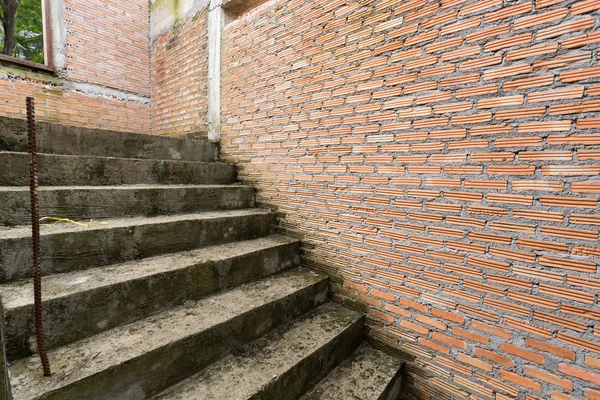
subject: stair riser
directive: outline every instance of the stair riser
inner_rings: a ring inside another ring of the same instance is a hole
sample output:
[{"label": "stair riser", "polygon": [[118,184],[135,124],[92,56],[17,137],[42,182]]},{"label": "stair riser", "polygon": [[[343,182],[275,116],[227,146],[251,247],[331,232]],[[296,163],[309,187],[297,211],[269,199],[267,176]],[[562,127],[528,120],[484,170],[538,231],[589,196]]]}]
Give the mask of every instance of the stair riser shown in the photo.
[{"label": "stair riser", "polygon": [[398,372],[390,382],[378,400],[398,400],[402,392],[402,382],[403,384],[402,375],[402,369],[399,369]]},{"label": "stair riser", "polygon": [[[219,261],[201,261],[188,267],[83,292],[71,296],[44,301],[44,322],[46,338],[46,344],[49,349],[65,345],[115,327],[126,324],[183,303],[187,300],[194,300],[284,271],[299,265],[299,242],[294,242]],[[31,355],[29,343],[35,332],[33,322],[33,306],[28,306],[6,310],[7,336],[7,354],[9,359],[13,360]]]},{"label": "stair riser", "polygon": [[[101,219],[134,216],[151,216],[181,214],[200,211],[237,209],[254,207],[254,191],[252,187],[233,185],[225,187],[196,187],[148,188],[106,189],[52,189],[39,191],[40,215],[76,219]],[[9,191],[0,191],[0,202],[3,206],[0,210],[0,225],[22,225],[31,223],[29,192],[21,190]]]},{"label": "stair riser", "polygon": [[304,313],[326,301],[328,284],[325,279],[316,284],[286,297],[263,306],[204,332],[182,340],[171,345],[163,347],[120,365],[77,382],[39,398],[39,400],[90,399],[108,399],[123,400],[148,398],[199,371],[227,355],[235,346],[255,340],[277,326]]},{"label": "stair riser", "polygon": [[[194,219],[101,229],[93,229],[41,235],[42,275],[49,275],[113,264],[141,258],[190,250],[207,246],[257,238],[269,235],[272,231],[276,215],[267,213],[260,213],[207,219]],[[0,240],[0,262],[2,282],[11,281],[30,277],[32,261],[31,240],[29,236]]]},{"label": "stair riser", "polygon": [[351,325],[339,335],[327,343],[309,356],[298,363],[292,368],[288,370],[283,374],[278,376],[248,400],[287,400],[298,399],[322,379],[356,349],[362,341],[363,334],[364,318],[361,318]]},{"label": "stair riser", "polygon": [[[37,145],[39,153],[60,154],[85,155],[91,156],[133,158],[166,159],[196,161],[213,161],[217,159],[219,145],[205,141],[184,139],[87,128],[37,122]],[[5,117],[0,117],[0,150],[26,152],[27,148],[27,124],[25,120]]]},{"label": "stair riser", "polygon": [[[136,184],[226,184],[235,182],[235,170],[233,166],[223,163],[216,162],[210,163],[198,163],[188,162],[115,158],[109,158],[39,154],[37,159],[39,184],[49,186],[64,186],[75,185],[86,186]],[[28,162],[29,158],[26,153],[0,153],[0,164],[4,167],[3,172],[0,176],[0,186],[19,186],[28,185],[29,169]]]}]

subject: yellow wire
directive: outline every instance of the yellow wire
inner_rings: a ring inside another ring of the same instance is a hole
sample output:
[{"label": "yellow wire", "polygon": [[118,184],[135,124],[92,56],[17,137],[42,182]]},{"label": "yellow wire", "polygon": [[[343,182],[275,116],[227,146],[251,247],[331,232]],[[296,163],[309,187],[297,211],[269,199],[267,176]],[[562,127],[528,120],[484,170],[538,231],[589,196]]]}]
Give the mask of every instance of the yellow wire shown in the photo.
[{"label": "yellow wire", "polygon": [[107,222],[103,222],[95,221],[94,219],[90,219],[89,223],[86,223],[80,222],[65,218],[49,217],[44,217],[39,219],[39,221],[48,220],[55,221],[55,222],[48,225],[55,225],[61,222],[65,222],[77,225],[86,227],[90,227],[93,224],[106,225],[109,223]]}]

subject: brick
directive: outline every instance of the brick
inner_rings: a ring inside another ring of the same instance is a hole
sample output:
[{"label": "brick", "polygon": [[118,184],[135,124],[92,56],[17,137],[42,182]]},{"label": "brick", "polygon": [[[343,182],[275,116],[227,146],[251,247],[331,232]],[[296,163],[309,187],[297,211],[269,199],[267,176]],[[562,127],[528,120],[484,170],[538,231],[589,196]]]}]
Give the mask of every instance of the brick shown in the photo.
[{"label": "brick", "polygon": [[534,362],[538,364],[544,364],[544,356],[538,354],[533,352],[528,351],[524,349],[514,345],[506,343],[500,343],[500,349],[505,352],[518,357]]},{"label": "brick", "polygon": [[562,378],[558,376],[529,366],[524,366],[524,374],[536,379],[558,386],[566,390],[573,390],[573,384],[571,380]]},{"label": "brick", "polygon": [[512,372],[504,370],[500,370],[500,377],[506,380],[515,384],[532,390],[537,392],[541,392],[541,385],[538,383],[530,379],[524,377]]},{"label": "brick", "polygon": [[597,383],[600,382],[600,374],[593,373],[577,367],[563,363],[559,363],[557,370],[563,373],[577,378],[586,381],[593,383]]},{"label": "brick", "polygon": [[513,367],[514,365],[513,361],[508,358],[493,352],[477,347],[475,350],[475,354],[476,356],[485,358],[503,366],[508,367]]}]

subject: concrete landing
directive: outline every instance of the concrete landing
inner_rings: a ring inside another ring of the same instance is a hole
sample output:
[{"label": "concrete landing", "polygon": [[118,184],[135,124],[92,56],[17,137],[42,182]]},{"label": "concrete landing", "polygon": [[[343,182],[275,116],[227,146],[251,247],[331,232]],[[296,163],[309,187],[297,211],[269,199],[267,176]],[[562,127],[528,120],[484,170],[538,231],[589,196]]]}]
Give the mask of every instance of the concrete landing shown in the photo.
[{"label": "concrete landing", "polygon": [[295,322],[286,330],[278,330],[248,346],[239,349],[239,355],[232,356],[166,391],[151,400],[209,400],[292,399],[296,398],[321,379],[357,346],[362,336],[363,317],[357,313],[332,303],[327,303]]},{"label": "concrete landing", "polygon": [[55,374],[47,379],[40,374],[39,359],[35,356],[15,362],[10,368],[15,400],[116,399],[142,399],[155,395],[217,361],[240,345],[257,339],[275,327],[298,316],[323,303],[327,294],[327,278],[304,269],[296,269],[240,288],[127,325],[122,326],[95,336],[49,352],[49,355]]},{"label": "concrete landing", "polygon": [[[37,122],[37,145],[39,153],[131,158],[162,159],[196,161],[214,161],[218,159],[218,144],[189,138],[177,138],[153,135],[63,125]],[[27,125],[26,120],[7,117],[0,117],[0,150],[23,152],[27,151]]]}]

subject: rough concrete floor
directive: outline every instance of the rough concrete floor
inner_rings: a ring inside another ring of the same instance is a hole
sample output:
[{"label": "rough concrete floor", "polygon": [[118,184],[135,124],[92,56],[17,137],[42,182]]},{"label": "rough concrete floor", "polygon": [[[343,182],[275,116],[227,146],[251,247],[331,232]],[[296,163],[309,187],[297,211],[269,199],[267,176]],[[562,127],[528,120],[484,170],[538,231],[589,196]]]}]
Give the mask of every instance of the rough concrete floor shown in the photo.
[{"label": "rough concrete floor", "polygon": [[151,400],[245,400],[253,398],[264,398],[258,394],[275,379],[291,369],[307,356],[316,352],[361,318],[360,314],[332,303],[326,303],[303,318],[292,323],[290,327],[283,327],[239,350],[240,355],[231,356],[221,362],[216,364],[156,397]]},{"label": "rough concrete floor", "polygon": [[[158,348],[171,345],[189,336],[208,329],[264,304],[289,295],[322,280],[323,277],[305,269],[298,269],[202,300],[192,305],[179,307],[169,311],[128,325],[122,326],[95,336],[49,352],[49,357],[55,374],[48,378],[39,373],[39,358],[35,356],[15,362],[10,368],[15,400],[26,400],[35,399],[43,393],[47,393],[129,361],[135,358],[149,353]],[[155,365],[151,368],[161,368]]]}]

